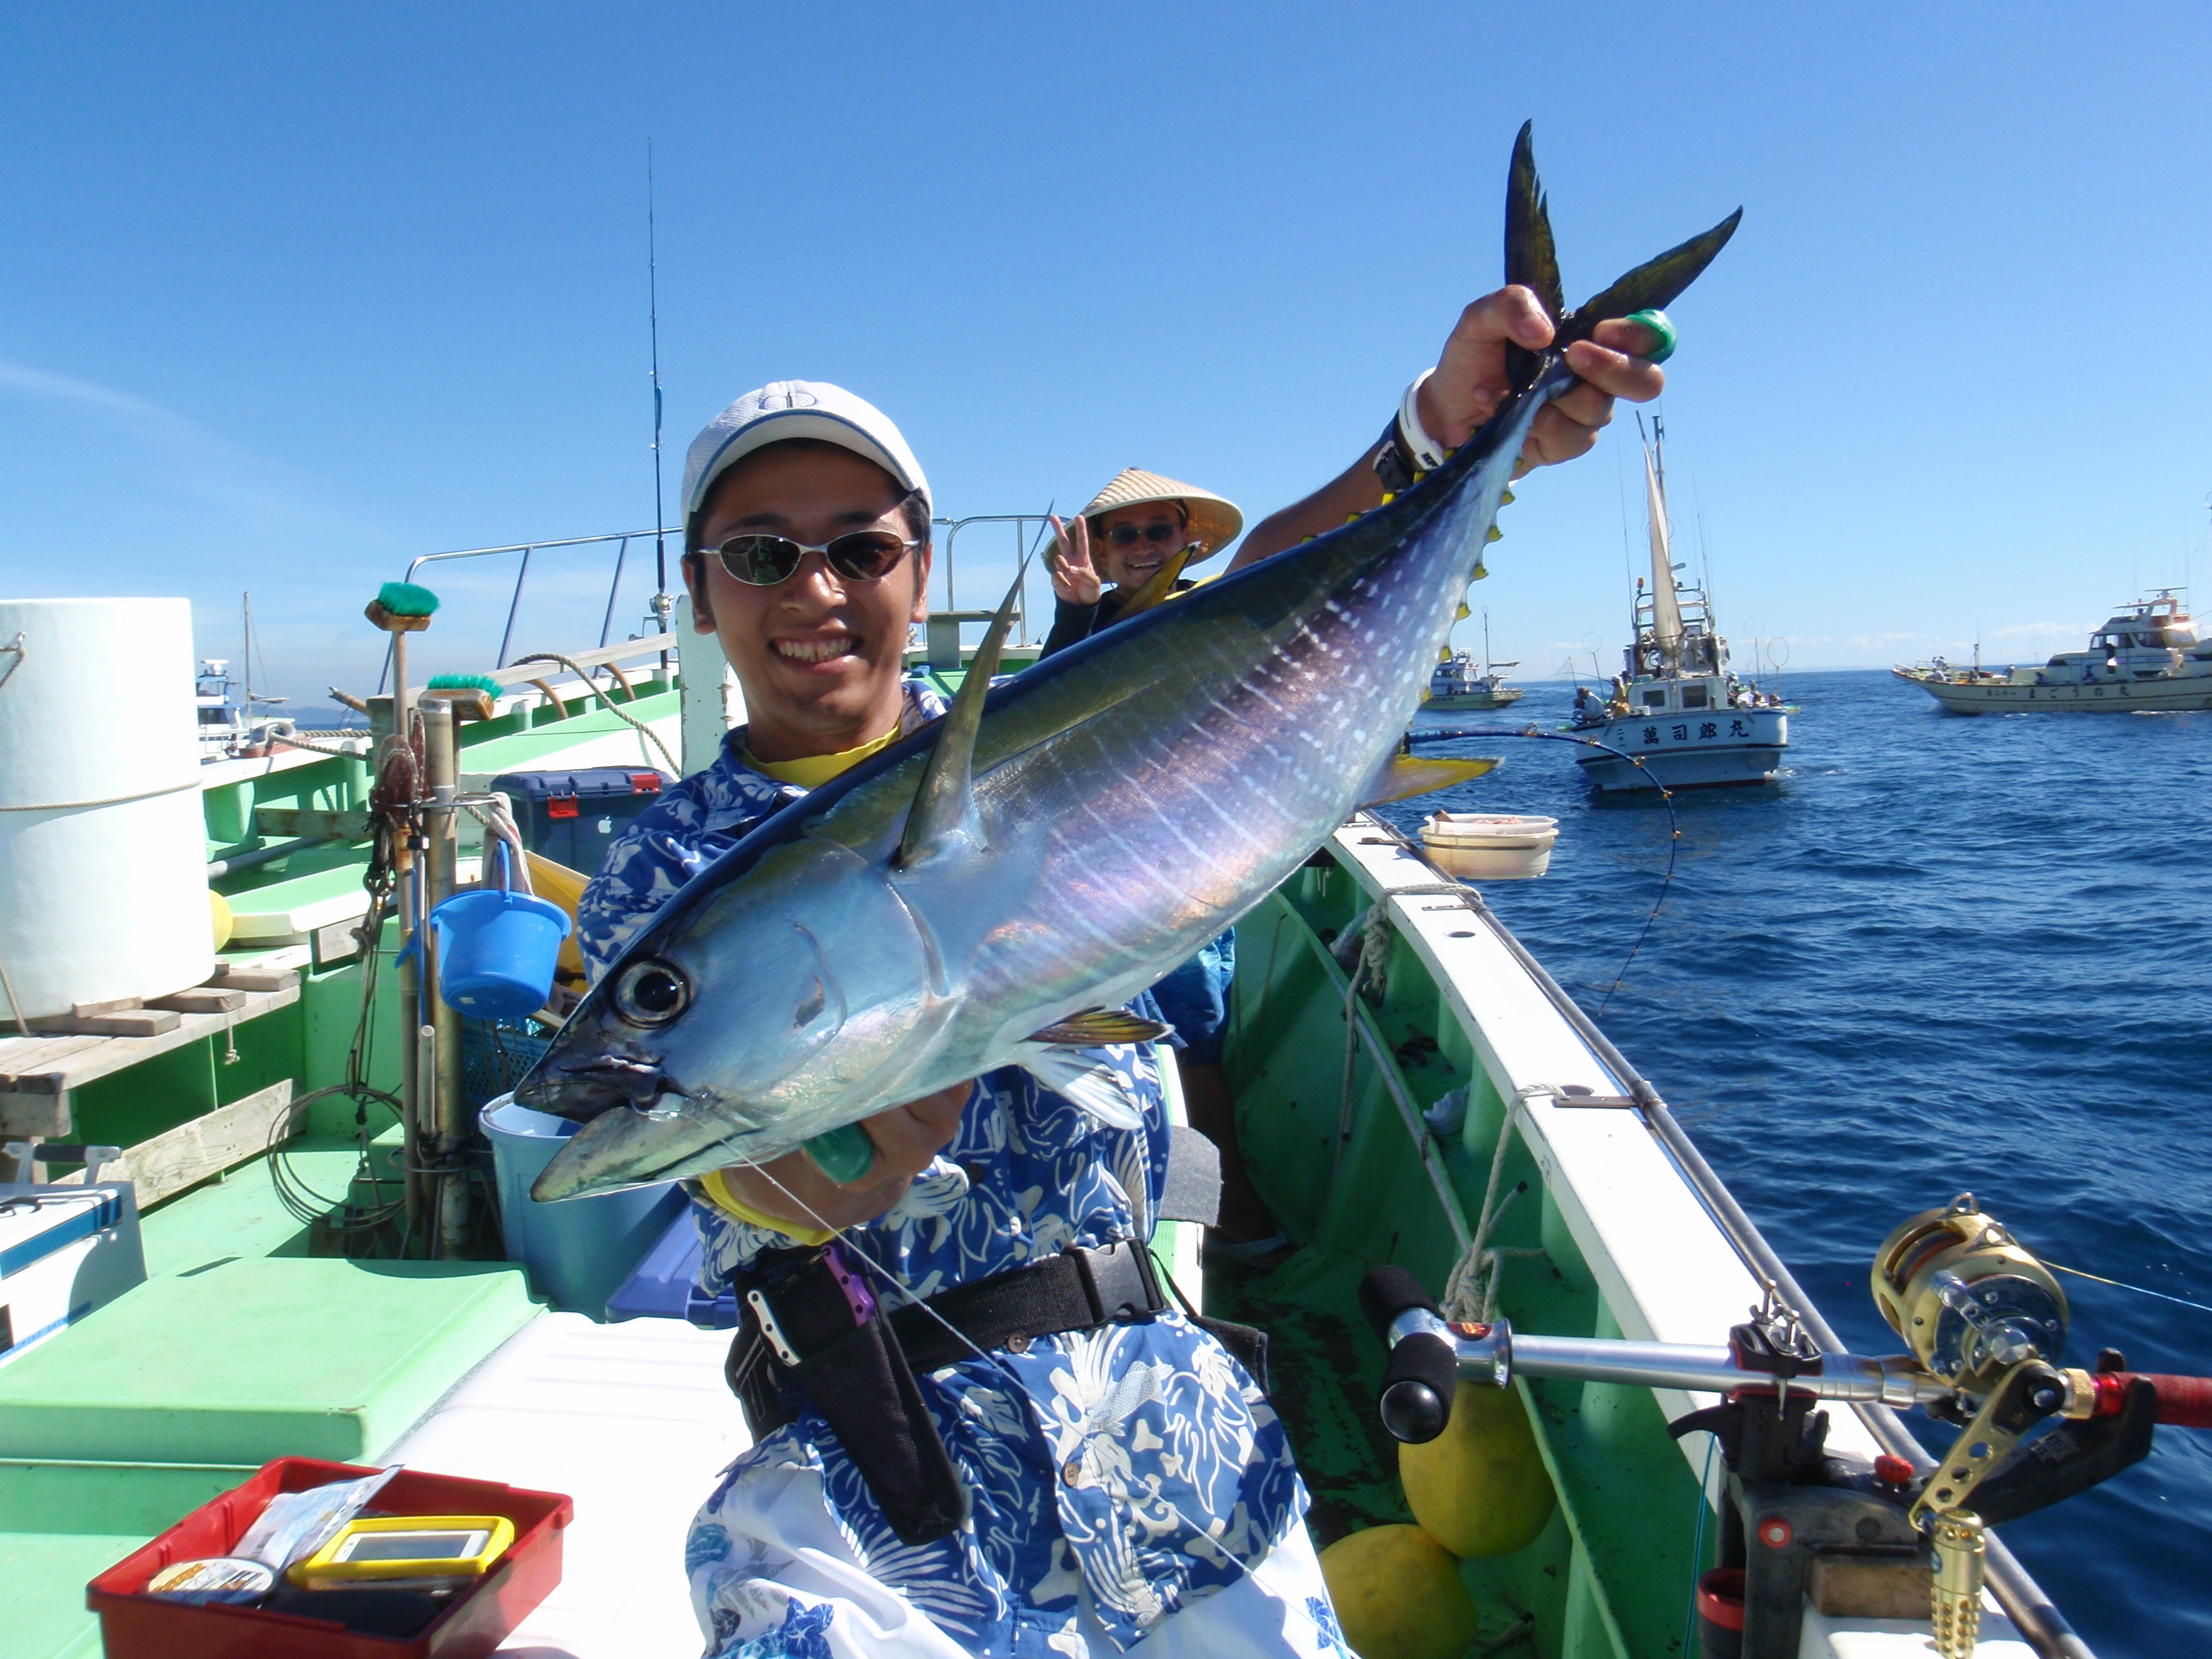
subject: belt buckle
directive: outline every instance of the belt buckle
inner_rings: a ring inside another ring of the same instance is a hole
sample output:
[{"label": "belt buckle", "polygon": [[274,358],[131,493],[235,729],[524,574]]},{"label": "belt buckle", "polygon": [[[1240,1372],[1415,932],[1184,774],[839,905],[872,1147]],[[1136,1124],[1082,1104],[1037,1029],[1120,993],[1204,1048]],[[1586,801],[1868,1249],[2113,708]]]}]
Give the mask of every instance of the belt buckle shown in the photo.
[{"label": "belt buckle", "polygon": [[1130,1320],[1158,1311],[1164,1305],[1147,1253],[1133,1241],[1118,1241],[1097,1249],[1078,1247],[1072,1249],[1092,1306],[1095,1324]]},{"label": "belt buckle", "polygon": [[801,1363],[801,1358],[781,1328],[763,1290],[757,1287],[746,1291],[745,1300],[754,1315],[763,1338],[779,1362],[787,1369],[794,1368]]}]

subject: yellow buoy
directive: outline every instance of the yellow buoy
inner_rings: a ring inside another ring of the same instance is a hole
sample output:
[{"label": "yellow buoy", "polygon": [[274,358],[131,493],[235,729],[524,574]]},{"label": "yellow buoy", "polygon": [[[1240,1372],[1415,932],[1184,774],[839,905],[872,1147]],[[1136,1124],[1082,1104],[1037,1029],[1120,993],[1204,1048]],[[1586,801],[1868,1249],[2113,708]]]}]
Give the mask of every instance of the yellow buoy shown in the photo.
[{"label": "yellow buoy", "polygon": [[1342,1538],[1320,1554],[1320,1563],[1346,1641],[1362,1659],[1456,1659],[1480,1633],[1480,1617],[1452,1554],[1419,1527],[1398,1524],[1370,1528]]},{"label": "yellow buoy", "polygon": [[234,928],[234,913],[225,896],[210,888],[209,894],[214,949],[220,952],[230,940]]},{"label": "yellow buoy", "polygon": [[1542,1532],[1556,1506],[1556,1494],[1543,1463],[1518,1389],[1502,1389],[1462,1382],[1456,1389],[1447,1430],[1433,1442],[1399,1445],[1399,1470],[1410,1509],[1421,1526],[1443,1547],[1464,1559],[1512,1553],[1528,1546]]}]

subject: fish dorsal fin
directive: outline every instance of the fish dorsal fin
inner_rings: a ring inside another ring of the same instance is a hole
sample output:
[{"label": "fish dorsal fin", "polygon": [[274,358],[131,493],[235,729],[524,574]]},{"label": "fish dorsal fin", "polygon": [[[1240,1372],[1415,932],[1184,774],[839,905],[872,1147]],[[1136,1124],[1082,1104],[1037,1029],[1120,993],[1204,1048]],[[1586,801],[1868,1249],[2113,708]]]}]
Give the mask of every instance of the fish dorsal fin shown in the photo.
[{"label": "fish dorsal fin", "polygon": [[1192,543],[1173,555],[1134,593],[1127,605],[1121,607],[1114,618],[1116,623],[1126,621],[1154,607],[1170,595],[1176,580],[1200,544]]},{"label": "fish dorsal fin", "polygon": [[1395,753],[1380,769],[1365,791],[1360,806],[1367,807],[1418,796],[1480,777],[1495,769],[1499,763],[1496,758],[1477,757],[1448,758],[1421,757]]},{"label": "fish dorsal fin", "polygon": [[902,868],[952,851],[983,852],[987,844],[974,798],[973,760],[984,705],[1020,596],[1026,558],[994,617],[941,724],[908,817],[896,862]]},{"label": "fish dorsal fin", "polygon": [[1067,1016],[1030,1035],[1029,1042],[1054,1046],[1084,1047],[1158,1040],[1173,1028],[1158,1022],[1146,1019],[1121,1008],[1094,1008]]}]

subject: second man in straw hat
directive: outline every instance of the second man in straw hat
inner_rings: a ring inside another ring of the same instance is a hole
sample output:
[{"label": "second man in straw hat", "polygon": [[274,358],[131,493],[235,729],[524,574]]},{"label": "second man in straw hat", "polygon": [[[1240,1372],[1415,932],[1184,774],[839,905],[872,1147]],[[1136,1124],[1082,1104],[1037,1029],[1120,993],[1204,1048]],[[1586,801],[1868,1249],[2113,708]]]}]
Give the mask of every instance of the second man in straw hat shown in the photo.
[{"label": "second man in straw hat", "polygon": [[1048,559],[1057,606],[1054,625],[1042,651],[1048,656],[1122,618],[1132,599],[1170,563],[1178,560],[1172,591],[1182,591],[1196,584],[1180,576],[1181,570],[1224,550],[1243,532],[1243,515],[1233,503],[1215,493],[1139,469],[1123,470],[1071,521],[1063,526]]}]

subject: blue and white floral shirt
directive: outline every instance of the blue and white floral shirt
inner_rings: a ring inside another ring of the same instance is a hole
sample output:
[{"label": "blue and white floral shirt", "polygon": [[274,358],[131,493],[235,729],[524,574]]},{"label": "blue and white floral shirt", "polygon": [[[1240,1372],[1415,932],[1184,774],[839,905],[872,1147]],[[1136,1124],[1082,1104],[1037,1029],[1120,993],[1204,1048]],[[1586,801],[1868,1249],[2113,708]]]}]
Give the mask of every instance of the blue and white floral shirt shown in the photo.
[{"label": "blue and white floral shirt", "polygon": [[[1127,1648],[1176,1609],[1235,1583],[1300,1521],[1308,1503],[1282,1425],[1252,1380],[1213,1339],[1172,1312],[1143,1322],[1031,1340],[1025,1352],[961,1361],[919,1379],[923,1396],[971,1498],[971,1524],[927,1546],[900,1543],[833,1432],[811,1406],[736,1462],[691,1529],[686,1564],[716,1652],[754,1651],[788,1609],[763,1591],[775,1542],[746,1532],[746,1487],[813,1470],[838,1531],[872,1577],[896,1590],[969,1653],[1009,1652],[1072,1617],[1082,1589],[1111,1639]],[[1017,1067],[979,1079],[953,1141],[890,1212],[850,1233],[853,1242],[921,1297],[1024,1265],[1068,1245],[1150,1237],[1167,1162],[1168,1126],[1156,1050],[1125,1046],[1092,1052],[1122,1072],[1146,1107],[1140,1130],[1109,1130]],[[683,882],[799,791],[744,767],[743,729],[732,732],[714,764],[670,789],[615,844],[579,908],[580,945],[595,980]],[[708,1289],[790,1239],[697,1202]],[[902,731],[943,712],[937,694],[909,681]]]}]

